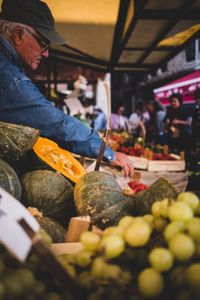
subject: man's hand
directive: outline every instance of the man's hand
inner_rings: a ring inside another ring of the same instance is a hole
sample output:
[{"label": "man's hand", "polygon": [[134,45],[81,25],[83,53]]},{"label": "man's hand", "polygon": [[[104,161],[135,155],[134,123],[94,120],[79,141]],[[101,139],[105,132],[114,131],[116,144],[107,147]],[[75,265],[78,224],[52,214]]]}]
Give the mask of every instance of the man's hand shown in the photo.
[{"label": "man's hand", "polygon": [[133,162],[129,159],[127,155],[120,152],[115,152],[115,157],[111,164],[115,166],[120,166],[122,168],[124,175],[124,176],[128,176],[132,177],[134,173],[134,169]]}]

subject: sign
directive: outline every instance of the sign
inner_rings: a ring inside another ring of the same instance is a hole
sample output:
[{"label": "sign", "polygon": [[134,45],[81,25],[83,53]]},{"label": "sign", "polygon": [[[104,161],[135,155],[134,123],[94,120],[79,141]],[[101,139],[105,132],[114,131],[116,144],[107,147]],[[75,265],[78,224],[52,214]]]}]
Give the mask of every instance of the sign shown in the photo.
[{"label": "sign", "polygon": [[21,261],[25,260],[30,250],[32,245],[32,241],[25,232],[18,222],[19,220],[24,219],[26,222],[32,229],[36,233],[39,229],[39,225],[35,219],[27,210],[22,204],[7,192],[0,187],[0,242],[17,258]]}]

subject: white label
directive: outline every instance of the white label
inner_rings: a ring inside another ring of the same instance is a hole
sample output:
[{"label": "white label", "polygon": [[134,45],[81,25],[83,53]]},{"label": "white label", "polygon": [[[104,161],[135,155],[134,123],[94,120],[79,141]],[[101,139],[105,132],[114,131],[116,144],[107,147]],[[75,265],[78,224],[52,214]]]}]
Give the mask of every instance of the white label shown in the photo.
[{"label": "white label", "polygon": [[17,258],[21,261],[25,261],[26,258],[31,248],[32,244],[32,242],[23,229],[16,221],[11,218],[0,208],[0,242]]},{"label": "white label", "polygon": [[7,192],[1,188],[0,189],[0,209],[2,209],[8,216],[17,221],[21,220],[19,219],[24,219],[32,229],[32,230],[36,232],[38,231],[40,226],[39,225],[35,218],[33,217],[23,205],[11,195]]},{"label": "white label", "polygon": [[14,255],[21,261],[25,260],[32,246],[32,242],[24,230],[18,222],[20,219],[24,219],[32,229],[33,231],[37,232],[40,226],[34,218],[21,203],[17,200],[11,195],[1,188],[0,189],[0,242]]}]

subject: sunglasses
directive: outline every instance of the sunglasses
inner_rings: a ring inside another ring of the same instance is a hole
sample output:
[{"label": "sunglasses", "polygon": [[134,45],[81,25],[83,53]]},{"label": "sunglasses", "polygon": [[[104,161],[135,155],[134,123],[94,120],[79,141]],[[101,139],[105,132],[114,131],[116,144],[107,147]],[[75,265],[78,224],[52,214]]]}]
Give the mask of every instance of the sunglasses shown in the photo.
[{"label": "sunglasses", "polygon": [[39,45],[42,50],[42,52],[44,52],[48,50],[50,45],[50,42],[49,41],[45,41],[44,38],[40,37],[28,29],[26,27],[26,31],[37,41]]}]

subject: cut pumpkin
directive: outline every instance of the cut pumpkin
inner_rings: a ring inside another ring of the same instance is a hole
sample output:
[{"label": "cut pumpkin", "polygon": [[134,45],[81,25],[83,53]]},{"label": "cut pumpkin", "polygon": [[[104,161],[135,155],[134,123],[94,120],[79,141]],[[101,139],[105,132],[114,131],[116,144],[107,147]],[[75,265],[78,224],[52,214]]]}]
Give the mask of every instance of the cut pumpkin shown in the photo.
[{"label": "cut pumpkin", "polygon": [[70,152],[59,147],[58,144],[46,138],[39,137],[33,148],[34,151],[39,158],[44,162],[64,176],[70,179],[71,181],[76,183],[79,179],[80,177],[86,173],[86,171],[83,167],[73,156]]}]

